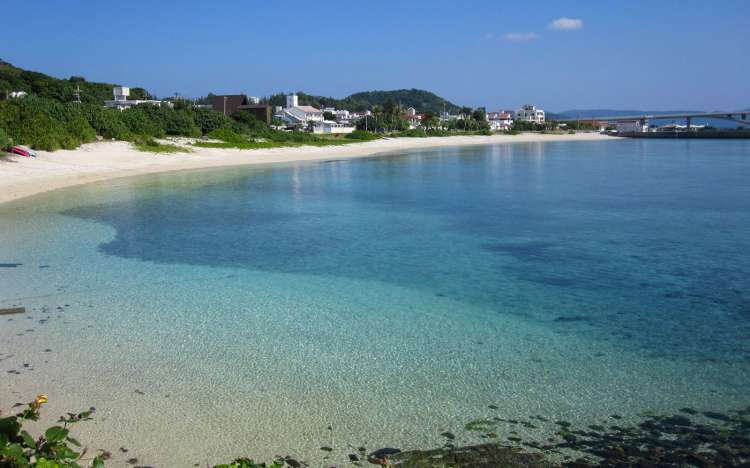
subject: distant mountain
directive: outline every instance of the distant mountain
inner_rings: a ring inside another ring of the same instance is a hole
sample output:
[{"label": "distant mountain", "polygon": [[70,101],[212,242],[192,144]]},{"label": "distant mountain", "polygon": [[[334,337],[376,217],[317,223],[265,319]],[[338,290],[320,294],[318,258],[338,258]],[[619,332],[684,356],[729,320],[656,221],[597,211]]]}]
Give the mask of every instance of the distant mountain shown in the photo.
[{"label": "distant mountain", "polygon": [[[43,97],[54,99],[64,102],[73,101],[75,89],[80,86],[80,97],[83,102],[100,103],[108,99],[112,99],[112,88],[117,85],[108,83],[88,82],[85,78],[73,76],[67,79],[60,79],[41,73],[22,69],[0,59],[0,98],[5,98],[5,93],[13,91],[23,91]],[[149,93],[144,88],[130,88],[130,93],[132,99],[145,99],[149,97]]]},{"label": "distant mountain", "polygon": [[[419,112],[428,112],[439,113],[445,110],[452,113],[458,112],[460,107],[441,97],[429,91],[417,89],[403,89],[399,90],[359,92],[341,99],[319,96],[309,95],[303,92],[297,92],[300,104],[309,105],[320,108],[325,107],[333,107],[355,111],[370,109],[374,106],[383,106],[389,103],[400,105],[404,107],[413,107]],[[271,96],[265,100],[272,105],[285,105],[285,94],[280,93]]]}]

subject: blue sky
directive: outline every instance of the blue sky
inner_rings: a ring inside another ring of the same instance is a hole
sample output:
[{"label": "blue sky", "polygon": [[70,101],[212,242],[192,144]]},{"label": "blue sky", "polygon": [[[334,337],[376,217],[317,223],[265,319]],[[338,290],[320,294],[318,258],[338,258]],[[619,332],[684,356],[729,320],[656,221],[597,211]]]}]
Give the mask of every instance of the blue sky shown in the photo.
[{"label": "blue sky", "polygon": [[88,0],[2,0],[2,15],[8,19],[0,46],[0,58],[17,65],[61,77],[80,74],[88,79],[144,87],[161,96],[177,93],[194,97],[210,92],[267,95],[275,92],[301,90],[313,94],[343,97],[353,92],[375,89],[420,88],[431,90],[458,104],[500,109],[531,102],[551,111],[579,108],[727,110],[750,107],[750,0],[576,1],[545,1],[513,2],[493,0],[434,1],[245,1],[135,0],[117,3]]}]

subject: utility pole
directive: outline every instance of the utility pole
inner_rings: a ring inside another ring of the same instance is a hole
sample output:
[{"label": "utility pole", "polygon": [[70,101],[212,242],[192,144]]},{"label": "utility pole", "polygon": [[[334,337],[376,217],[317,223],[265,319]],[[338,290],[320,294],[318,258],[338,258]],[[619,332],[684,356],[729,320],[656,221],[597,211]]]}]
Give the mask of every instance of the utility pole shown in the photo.
[{"label": "utility pole", "polygon": [[73,102],[79,104],[81,103],[80,92],[80,85],[77,85],[76,89],[73,94],[74,98],[75,98]]},{"label": "utility pole", "polygon": [[225,117],[226,115],[226,110],[227,96],[224,96],[223,99],[223,113]]}]

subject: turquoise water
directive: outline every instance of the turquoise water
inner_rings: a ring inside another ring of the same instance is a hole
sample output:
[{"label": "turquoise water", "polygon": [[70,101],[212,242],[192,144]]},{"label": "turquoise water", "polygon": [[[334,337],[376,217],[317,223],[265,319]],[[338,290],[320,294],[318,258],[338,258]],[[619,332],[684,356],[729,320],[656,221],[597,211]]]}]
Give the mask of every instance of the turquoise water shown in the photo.
[{"label": "turquoise water", "polygon": [[[284,451],[323,464],[320,445],[333,446],[332,460],[349,452],[346,445],[420,447],[439,444],[442,430],[459,431],[465,422],[486,415],[488,403],[510,418],[540,414],[589,424],[613,413],[634,416],[644,410],[667,411],[687,406],[721,410],[749,404],[750,382],[750,145],[744,141],[612,141],[504,145],[426,150],[365,159],[259,168],[238,168],[149,176],[57,191],[0,207],[0,263],[21,265],[0,267],[0,307],[26,305],[32,317],[0,322],[1,403],[11,402],[17,389],[52,393],[54,409],[95,405],[102,416],[88,434],[111,449],[124,444],[146,462],[172,466],[165,460],[216,461],[243,453],[268,457]],[[547,437],[542,427],[526,435]],[[471,433],[458,438],[471,443]]]}]

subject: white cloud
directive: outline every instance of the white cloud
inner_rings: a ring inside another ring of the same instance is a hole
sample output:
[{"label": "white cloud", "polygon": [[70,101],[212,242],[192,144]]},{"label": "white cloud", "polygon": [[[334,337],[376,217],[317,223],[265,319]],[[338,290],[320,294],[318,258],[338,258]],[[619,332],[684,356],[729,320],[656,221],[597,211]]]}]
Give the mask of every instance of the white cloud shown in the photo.
[{"label": "white cloud", "polygon": [[561,17],[551,22],[548,26],[550,29],[559,30],[575,30],[583,28],[583,20],[564,17]]},{"label": "white cloud", "polygon": [[508,41],[518,42],[529,41],[537,38],[539,36],[533,32],[519,32],[517,33],[511,32],[503,34],[503,38]]}]

